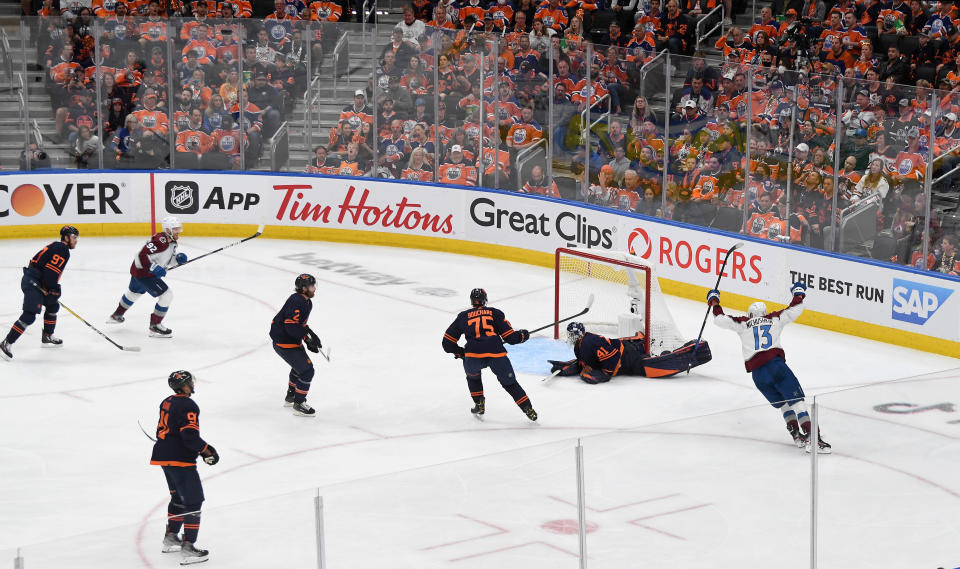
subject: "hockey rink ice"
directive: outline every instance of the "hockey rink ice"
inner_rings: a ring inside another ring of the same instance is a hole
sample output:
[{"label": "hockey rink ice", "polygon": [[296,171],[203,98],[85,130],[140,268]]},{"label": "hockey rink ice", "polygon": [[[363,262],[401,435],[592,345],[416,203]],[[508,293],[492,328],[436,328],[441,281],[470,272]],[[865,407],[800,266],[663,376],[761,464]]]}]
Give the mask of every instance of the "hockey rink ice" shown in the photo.
[{"label": "hockey rink ice", "polygon": [[[160,553],[168,493],[160,468],[148,465],[151,448],[137,421],[152,435],[170,371],[186,368],[196,375],[202,437],[218,449],[220,464],[199,466],[206,496],[198,545],[211,551],[207,567],[266,569],[317,567],[314,497],[322,495],[327,568],[578,568],[575,446],[582,441],[590,568],[810,568],[811,456],[793,446],[777,411],[767,405],[743,368],[739,339],[707,322],[706,335],[714,360],[686,375],[661,380],[621,377],[595,387],[569,377],[542,383],[550,359],[572,358],[572,350],[541,331],[526,344],[509,347],[511,360],[540,418],[530,423],[488,372],[483,372],[488,409],[483,423],[474,418],[462,366],[440,347],[443,330],[468,303],[469,289],[482,286],[515,327],[532,329],[553,320],[553,272],[549,269],[474,257],[407,249],[259,238],[168,273],[174,300],[164,323],[174,331],[172,340],[147,337],[152,300],[144,295],[118,327],[104,324],[128,283],[130,262],[145,238],[81,238],[61,281],[64,303],[121,344],[141,346],[140,353],[121,352],[62,309],[57,330],[65,346],[42,350],[37,323],[14,346],[14,361],[0,363],[0,567],[12,567],[18,547],[27,569],[176,567],[180,555]],[[783,334],[787,358],[809,396],[818,395],[821,431],[835,453],[817,457],[819,568],[954,568],[960,566],[960,361],[795,324]],[[319,279],[310,325],[332,352],[330,363],[311,353],[317,371],[308,400],[318,411],[315,419],[296,417],[283,405],[288,369],[270,348],[268,326],[302,271]],[[21,310],[20,267],[51,239],[0,240],[0,322],[4,335]],[[666,300],[682,333],[695,339],[706,304],[670,297]],[[191,237],[187,225],[179,249],[194,257],[235,239]]]}]

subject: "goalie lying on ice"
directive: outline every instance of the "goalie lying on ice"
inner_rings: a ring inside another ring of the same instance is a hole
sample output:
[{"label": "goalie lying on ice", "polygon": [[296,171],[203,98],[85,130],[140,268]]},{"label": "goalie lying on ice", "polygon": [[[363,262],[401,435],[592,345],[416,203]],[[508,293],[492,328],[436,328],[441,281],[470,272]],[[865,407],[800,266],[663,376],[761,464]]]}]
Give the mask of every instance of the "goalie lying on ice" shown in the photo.
[{"label": "goalie lying on ice", "polygon": [[582,380],[591,384],[606,382],[616,375],[634,375],[659,378],[671,376],[708,362],[712,359],[711,351],[706,341],[701,341],[694,355],[695,339],[674,350],[655,356],[647,354],[645,348],[645,340],[642,334],[627,338],[609,338],[596,334],[586,332],[582,323],[572,321],[567,328],[567,340],[574,348],[576,358],[569,361],[558,361],[550,360],[552,373],[559,371],[558,375],[567,376],[579,375]]}]

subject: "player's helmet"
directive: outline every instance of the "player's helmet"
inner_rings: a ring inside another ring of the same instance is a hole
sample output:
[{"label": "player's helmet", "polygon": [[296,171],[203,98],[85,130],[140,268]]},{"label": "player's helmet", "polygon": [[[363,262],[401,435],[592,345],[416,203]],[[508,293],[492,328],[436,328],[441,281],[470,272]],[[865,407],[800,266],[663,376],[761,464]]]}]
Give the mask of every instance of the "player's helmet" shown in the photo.
[{"label": "player's helmet", "polygon": [[63,239],[70,235],[74,235],[79,236],[79,230],[73,226],[66,225],[61,228],[60,233],[60,238]]},{"label": "player's helmet", "polygon": [[750,305],[748,311],[748,316],[753,317],[763,316],[767,314],[767,308],[764,302],[757,301]]},{"label": "player's helmet", "polygon": [[304,273],[298,276],[295,281],[295,288],[296,292],[301,292],[305,289],[312,285],[316,285],[316,281],[315,277],[309,274]]},{"label": "player's helmet", "polygon": [[174,231],[178,230],[182,231],[182,224],[178,218],[174,216],[169,216],[164,218],[161,223],[163,231],[172,237]]},{"label": "player's helmet", "polygon": [[483,306],[487,304],[488,299],[486,291],[482,288],[475,288],[471,291],[470,296],[471,304],[476,307]]},{"label": "player's helmet", "polygon": [[182,391],[183,387],[189,385],[192,392],[194,389],[194,378],[190,371],[183,370],[179,370],[171,373],[168,378],[168,385],[173,391],[179,393]]},{"label": "player's helmet", "polygon": [[567,327],[567,341],[570,345],[574,345],[582,339],[585,333],[585,329],[583,324],[579,322],[571,322]]}]

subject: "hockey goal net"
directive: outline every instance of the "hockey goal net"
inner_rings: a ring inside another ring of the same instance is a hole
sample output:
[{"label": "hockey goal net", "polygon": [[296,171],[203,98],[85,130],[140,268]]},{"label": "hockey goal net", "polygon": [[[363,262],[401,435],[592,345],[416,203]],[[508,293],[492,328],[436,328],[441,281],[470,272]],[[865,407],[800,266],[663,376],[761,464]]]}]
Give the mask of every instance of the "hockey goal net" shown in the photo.
[{"label": "hockey goal net", "polygon": [[[646,340],[647,353],[657,355],[677,349],[685,343],[667,306],[654,268],[648,261],[625,252],[601,252],[559,248],[555,252],[555,321],[584,309],[591,293],[596,298],[588,313],[579,319],[588,331],[611,337],[630,337],[642,332]],[[565,338],[565,325],[557,325],[554,330],[555,338]]]}]

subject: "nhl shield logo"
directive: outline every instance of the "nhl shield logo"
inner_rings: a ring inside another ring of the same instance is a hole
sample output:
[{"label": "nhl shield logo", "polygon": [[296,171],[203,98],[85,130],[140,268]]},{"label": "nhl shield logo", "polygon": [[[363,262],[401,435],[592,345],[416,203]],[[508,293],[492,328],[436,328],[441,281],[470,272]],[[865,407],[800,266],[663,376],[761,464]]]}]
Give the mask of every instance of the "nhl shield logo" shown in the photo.
[{"label": "nhl shield logo", "polygon": [[198,183],[190,181],[168,181],[165,186],[166,208],[167,212],[179,214],[194,214],[199,211]]}]

